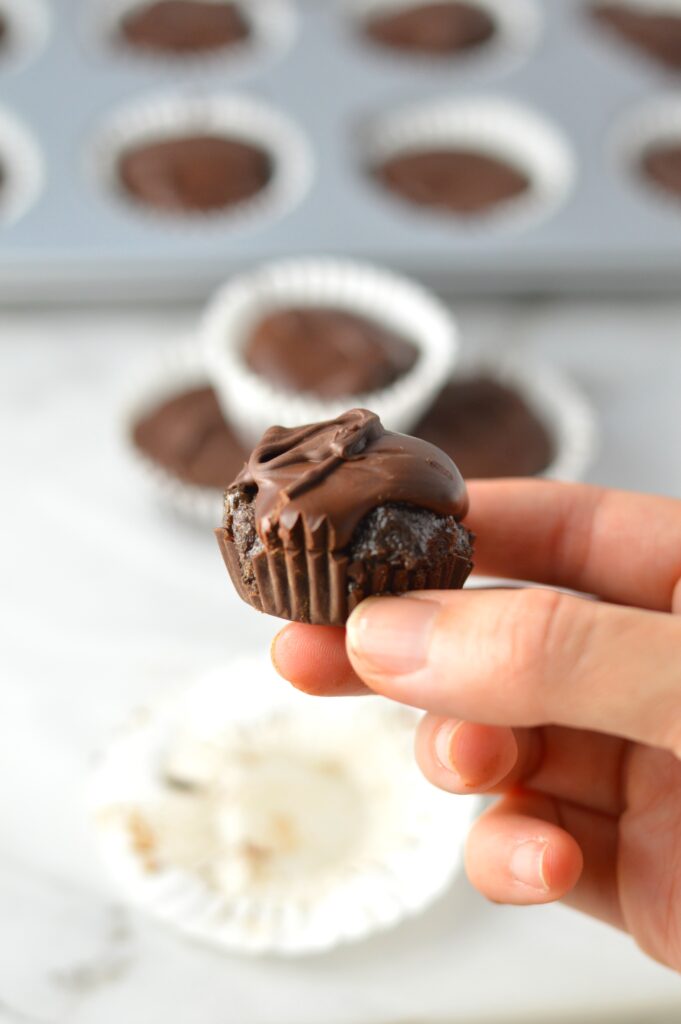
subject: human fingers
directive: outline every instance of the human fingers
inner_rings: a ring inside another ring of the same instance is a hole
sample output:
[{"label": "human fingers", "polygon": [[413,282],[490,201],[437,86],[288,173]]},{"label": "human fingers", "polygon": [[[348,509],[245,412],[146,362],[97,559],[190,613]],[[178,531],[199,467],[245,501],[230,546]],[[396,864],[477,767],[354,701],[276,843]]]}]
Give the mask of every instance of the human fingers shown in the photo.
[{"label": "human fingers", "polygon": [[368,599],[353,612],[347,627],[347,651],[354,670],[371,689],[393,699],[445,716],[495,725],[528,726],[554,724],[603,732],[665,748],[681,755],[681,716],[679,706],[681,687],[681,618],[585,600],[549,590],[522,589],[501,591],[429,592],[402,598]]},{"label": "human fingers", "polygon": [[487,575],[517,578],[594,593],[609,601],[669,612],[675,604],[681,610],[681,502],[672,499],[581,485],[538,480],[475,481],[469,484],[470,512],[465,522],[476,533],[475,570]]},{"label": "human fingers", "polygon": [[624,926],[617,888],[617,819],[529,791],[522,791],[504,797],[477,820],[469,835],[466,848],[466,869],[472,884],[487,897],[496,902],[525,905],[540,904],[561,900],[592,916],[618,927]]},{"label": "human fingers", "polygon": [[612,815],[620,814],[623,804],[621,785],[623,761],[629,748],[626,741],[599,733],[548,726],[534,729],[513,729],[506,727],[489,726],[427,714],[419,724],[415,744],[417,760],[424,775],[435,785],[451,793],[502,792],[520,784],[535,791]]},{"label": "human fingers", "polygon": [[275,669],[298,689],[317,696],[363,695],[371,692],[355,673],[348,659],[345,647],[345,630],[337,627],[313,626],[297,623],[289,623],[274,638],[271,648],[271,656]]}]

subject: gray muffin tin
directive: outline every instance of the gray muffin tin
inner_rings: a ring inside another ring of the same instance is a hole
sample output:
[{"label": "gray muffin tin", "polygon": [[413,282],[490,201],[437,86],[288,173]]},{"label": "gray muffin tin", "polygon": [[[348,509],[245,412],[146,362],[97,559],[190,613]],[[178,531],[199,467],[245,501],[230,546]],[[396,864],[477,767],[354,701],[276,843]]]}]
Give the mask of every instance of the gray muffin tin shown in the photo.
[{"label": "gray muffin tin", "polygon": [[[52,0],[50,33],[42,49],[18,68],[0,69],[0,105],[20,120],[39,143],[44,161],[44,186],[31,207],[13,222],[0,225],[0,295],[5,298],[56,299],[144,299],[201,297],[232,272],[266,258],[297,254],[338,254],[383,262],[451,293],[495,293],[637,289],[644,291],[681,290],[681,204],[665,199],[638,181],[613,141],[624,134],[629,113],[669,89],[674,77],[594,26],[581,0],[537,0],[540,32],[527,57],[512,63],[501,53],[436,64],[389,54],[365,44],[356,29],[352,5],[341,0],[293,0],[297,25],[287,50],[234,63],[228,58],[172,64],[109,52],[83,24],[96,16],[98,0]],[[234,93],[257,98],[288,115],[308,139],[314,166],[310,184],[298,204],[278,218],[263,212],[247,219],[183,221],[145,214],[111,196],[88,170],[88,154],[103,120],[113,111],[151,96],[170,96]],[[575,153],[576,175],[571,191],[553,214],[535,222],[483,222],[471,229],[411,208],[384,194],[367,176],[363,138],[371,119],[423,101],[494,96],[530,106],[563,131]]]}]

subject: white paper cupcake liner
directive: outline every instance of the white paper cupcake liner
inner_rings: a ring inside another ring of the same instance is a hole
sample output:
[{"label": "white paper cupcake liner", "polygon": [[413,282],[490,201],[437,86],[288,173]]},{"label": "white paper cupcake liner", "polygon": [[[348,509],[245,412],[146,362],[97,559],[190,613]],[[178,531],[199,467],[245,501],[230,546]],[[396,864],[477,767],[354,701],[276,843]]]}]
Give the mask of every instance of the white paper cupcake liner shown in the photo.
[{"label": "white paper cupcake liner", "polygon": [[0,13],[7,24],[7,34],[3,42],[0,64],[0,76],[8,70],[15,70],[23,66],[37,55],[46,43],[50,32],[51,18],[50,10],[43,0],[0,0]]},{"label": "white paper cupcake liner", "polygon": [[223,949],[251,953],[306,954],[367,937],[424,908],[446,888],[461,865],[464,838],[480,802],[470,797],[456,798],[435,789],[419,773],[412,754],[416,712],[381,701],[325,701],[300,695],[281,682],[267,660],[246,657],[234,661],[205,677],[183,694],[137,714],[103,754],[93,782],[92,803],[98,841],[106,866],[126,899],[191,937]]},{"label": "white paper cupcake liner", "polygon": [[[398,61],[403,68],[413,65],[418,67],[429,66],[439,67],[444,64],[453,71],[460,67],[467,67],[470,63],[482,64],[491,70],[495,68],[506,71],[524,60],[533,50],[541,32],[542,16],[535,0],[465,0],[469,5],[479,8],[490,16],[495,26],[494,37],[479,46],[461,50],[451,56],[437,57],[412,51],[406,52],[387,46],[371,45],[372,54]],[[417,0],[352,0],[351,7],[352,16],[360,33],[368,19],[381,13],[417,6]]]},{"label": "white paper cupcake liner", "polygon": [[184,481],[140,449],[134,442],[133,434],[136,423],[163,403],[189,390],[210,386],[200,350],[196,344],[188,341],[163,357],[158,364],[150,368],[149,380],[139,388],[126,407],[122,419],[122,430],[130,460],[139,480],[161,507],[173,512],[183,519],[207,528],[213,528],[221,523],[223,516],[223,489],[198,485]]},{"label": "white paper cupcake liner", "polygon": [[[664,204],[668,209],[681,209],[680,197],[669,192],[660,185],[647,177],[640,163],[647,150],[658,145],[673,144],[681,146],[681,95],[677,92],[659,95],[647,101],[628,113],[616,126],[611,141],[611,150],[613,158],[619,168],[624,169],[628,177],[637,187],[640,195],[644,195],[653,201]],[[681,0],[678,7],[681,14]]]},{"label": "white paper cupcake liner", "polygon": [[[201,333],[207,368],[223,408],[247,443],[254,444],[270,425],[294,426],[329,419],[353,407],[366,407],[377,413],[388,429],[408,432],[442,386],[453,366],[458,348],[458,331],[452,316],[440,302],[415,283],[368,264],[321,258],[284,261],[267,265],[231,280],[212,299],[203,318]],[[269,312],[293,306],[337,307],[371,319],[411,341],[420,352],[414,367],[389,386],[374,392],[325,401],[308,394],[298,394],[279,389],[248,368],[241,353],[253,327]]]},{"label": "white paper cupcake liner", "polygon": [[[192,94],[183,95],[159,95],[130,103],[109,115],[90,148],[88,158],[90,175],[100,192],[115,200],[129,213],[165,227],[199,227],[202,232],[212,225],[223,233],[228,228],[241,228],[283,216],[299,202],[309,186],[313,172],[313,157],[305,136],[288,117],[262,102],[241,94]],[[129,147],[200,133],[234,138],[259,146],[272,157],[273,167],[271,181],[253,197],[221,209],[206,211],[167,211],[153,207],[129,194],[121,184],[117,166],[121,154]]]},{"label": "white paper cupcake liner", "polygon": [[[148,5],[153,0],[103,0],[103,2],[88,5],[85,14],[84,32],[90,48],[94,48],[100,58],[129,61],[136,67],[147,66],[155,70],[159,68],[176,72],[220,69],[233,74],[246,70],[268,58],[282,54],[290,45],[296,33],[297,14],[289,0],[236,0],[249,24],[251,36],[242,42],[205,52],[176,54],[138,48],[128,45],[118,34],[118,27],[122,19],[131,11]],[[218,4],[227,0],[210,0]]]},{"label": "white paper cupcake liner", "polygon": [[526,403],[545,427],[553,445],[553,457],[549,465],[536,476],[572,482],[582,481],[598,454],[598,428],[593,407],[581,390],[569,377],[555,367],[534,358],[517,356],[501,358],[493,361],[470,358],[464,362],[456,379],[483,375],[496,380],[514,390]]},{"label": "white paper cupcake liner", "polygon": [[2,187],[0,191],[0,225],[10,223],[21,217],[37,199],[42,191],[44,183],[44,168],[42,155],[37,142],[22,122],[12,113],[4,107],[0,107],[0,163],[4,175]]},{"label": "white paper cupcake liner", "polygon": [[401,211],[438,223],[444,232],[455,228],[476,231],[499,225],[521,227],[553,215],[568,195],[576,178],[576,163],[569,142],[560,130],[542,115],[516,102],[496,97],[473,97],[464,99],[447,98],[424,103],[392,112],[374,120],[364,135],[364,158],[367,172],[391,157],[434,147],[466,147],[489,156],[508,161],[527,175],[530,185],[525,191],[514,198],[498,203],[479,213],[462,215],[410,202],[379,183],[373,182],[374,190]]}]

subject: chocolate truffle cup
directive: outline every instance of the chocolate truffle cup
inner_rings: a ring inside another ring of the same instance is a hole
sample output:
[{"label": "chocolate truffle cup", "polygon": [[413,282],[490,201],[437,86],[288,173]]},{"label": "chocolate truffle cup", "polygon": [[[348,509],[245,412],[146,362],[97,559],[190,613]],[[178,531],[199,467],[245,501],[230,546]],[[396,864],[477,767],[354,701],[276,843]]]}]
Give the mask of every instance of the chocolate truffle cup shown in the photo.
[{"label": "chocolate truffle cup", "polygon": [[[175,70],[179,68],[212,70],[219,67],[235,75],[285,51],[294,39],[297,25],[297,15],[289,0],[235,0],[248,27],[248,37],[234,43],[196,51],[173,52],[130,45],[120,31],[121,22],[128,15],[149,5],[153,0],[103,0],[99,3],[86,5],[83,33],[90,49],[95,51],[100,59],[109,59],[113,56],[122,61],[128,61],[138,69],[145,65],[154,70]],[[210,0],[218,4],[230,0]]]},{"label": "chocolate truffle cup", "polygon": [[[494,97],[473,97],[464,99],[441,99],[404,108],[374,119],[364,129],[362,143],[366,172],[374,191],[404,215],[431,219],[441,231],[450,231],[453,225],[470,231],[485,230],[499,226],[521,229],[552,215],[568,195],[576,176],[576,164],[569,144],[563,133],[543,116],[516,102]],[[376,172],[384,162],[395,157],[430,150],[445,150],[449,148],[476,152],[507,163],[527,177],[528,187],[514,197],[491,203],[488,208],[472,213],[461,213],[413,201],[401,196],[376,179]]]},{"label": "chocolate truffle cup", "polygon": [[620,31],[618,27],[599,15],[599,9],[610,6],[637,15],[681,17],[681,0],[612,0],[611,4],[601,0],[592,0],[587,6],[596,30],[603,39],[604,44],[609,44],[608,49],[615,56],[619,55],[630,64],[637,61],[642,65],[646,65],[663,73],[678,74],[679,66],[670,53],[668,58],[662,53],[656,52],[655,46],[647,46],[645,40],[640,42],[626,31]]},{"label": "chocolate truffle cup", "polygon": [[367,25],[373,17],[398,13],[408,8],[420,7],[419,0],[354,0],[351,6],[355,34],[366,44],[367,52],[372,58],[399,63],[403,70],[410,66],[423,67],[446,65],[448,69],[465,68],[480,64],[491,70],[507,71],[526,59],[533,49],[541,32],[541,17],[535,0],[465,0],[468,6],[478,9],[489,17],[494,27],[492,36],[480,44],[462,48],[450,53],[435,54],[416,50],[405,50],[376,42],[368,36]]},{"label": "chocolate truffle cup", "polygon": [[0,184],[0,226],[12,223],[22,217],[25,213],[40,196],[44,185],[44,167],[42,155],[38,144],[29,131],[15,115],[0,105],[0,168],[2,172],[2,180]]},{"label": "chocolate truffle cup", "polygon": [[[451,380],[463,384],[468,379],[485,378],[515,392],[543,427],[551,446],[552,454],[545,467],[534,475],[543,478],[574,482],[583,480],[598,454],[599,446],[599,430],[593,407],[585,395],[573,380],[558,368],[541,360],[530,357],[500,355],[496,358],[490,354],[487,358],[476,357],[463,360]],[[470,478],[474,472],[467,472]]]},{"label": "chocolate truffle cup", "polygon": [[148,455],[135,443],[134,436],[137,425],[154,410],[164,403],[188,391],[208,386],[208,378],[196,343],[188,341],[164,355],[162,359],[150,366],[147,377],[132,394],[123,412],[121,425],[130,461],[141,483],[158,506],[187,522],[202,527],[213,527],[222,515],[223,491],[216,487],[205,486],[182,479],[160,462]]},{"label": "chocolate truffle cup", "polygon": [[[201,336],[207,367],[226,416],[230,417],[246,443],[252,446],[272,422],[288,427],[330,419],[356,404],[372,408],[390,430],[408,431],[431,401],[453,368],[458,350],[457,324],[446,308],[427,291],[407,279],[367,264],[326,258],[276,262],[230,280],[211,300],[202,321]],[[254,328],[268,313],[292,307],[316,307],[344,310],[374,322],[412,343],[419,352],[415,364],[387,387],[368,393],[323,400],[307,393],[296,393],[276,386],[249,368],[242,354]]]},{"label": "chocolate truffle cup", "polygon": [[[309,186],[313,173],[313,158],[306,138],[294,122],[280,112],[258,100],[239,94],[178,95],[163,93],[124,105],[109,115],[90,147],[88,157],[90,177],[97,189],[118,204],[123,212],[146,219],[149,224],[182,229],[200,226],[202,231],[214,226],[223,232],[226,228],[240,229],[285,215],[299,202]],[[137,199],[125,189],[120,177],[118,164],[122,154],[134,147],[199,135],[206,135],[234,139],[260,148],[271,158],[272,170],[269,181],[251,197],[216,209],[204,210],[167,210]]]},{"label": "chocolate truffle cup", "polygon": [[332,421],[294,429],[270,428],[252,454],[243,472],[226,492],[224,522],[215,532],[228,572],[241,598],[259,611],[298,622],[342,626],[354,608],[367,597],[428,589],[454,589],[462,587],[472,568],[472,536],[460,522],[469,505],[464,483],[453,462],[436,447],[418,439],[384,431],[376,415],[357,408]]}]

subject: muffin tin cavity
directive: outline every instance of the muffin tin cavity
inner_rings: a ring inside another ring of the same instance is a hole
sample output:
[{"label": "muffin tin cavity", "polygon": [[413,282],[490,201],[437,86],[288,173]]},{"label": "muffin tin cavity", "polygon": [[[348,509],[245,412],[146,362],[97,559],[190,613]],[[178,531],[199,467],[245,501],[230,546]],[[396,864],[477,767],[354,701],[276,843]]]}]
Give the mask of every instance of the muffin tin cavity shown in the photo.
[{"label": "muffin tin cavity", "polygon": [[371,124],[366,131],[366,172],[383,194],[421,216],[437,219],[445,229],[453,223],[488,224],[506,221],[520,222],[549,215],[564,200],[574,181],[575,163],[566,138],[543,117],[518,104],[495,98],[473,98],[466,100],[441,100],[391,113]]},{"label": "muffin tin cavity", "polygon": [[165,221],[184,223],[198,219],[202,224],[279,216],[296,204],[305,192],[311,176],[312,162],[308,145],[297,127],[279,112],[253,99],[241,96],[212,95],[208,96],[153,98],[116,112],[100,134],[91,153],[91,165],[100,190],[126,204],[130,211]]},{"label": "muffin tin cavity", "polygon": [[43,0],[0,0],[0,75],[6,70],[19,68],[32,59],[43,47],[49,35],[50,27],[50,14]]},{"label": "muffin tin cavity", "polygon": [[38,146],[28,129],[8,110],[0,107],[0,231],[23,216],[42,191],[44,175],[42,157]]},{"label": "muffin tin cavity", "polygon": [[591,15],[613,42],[625,46],[633,53],[637,53],[669,71],[681,73],[681,0],[598,0],[589,7]]}]

